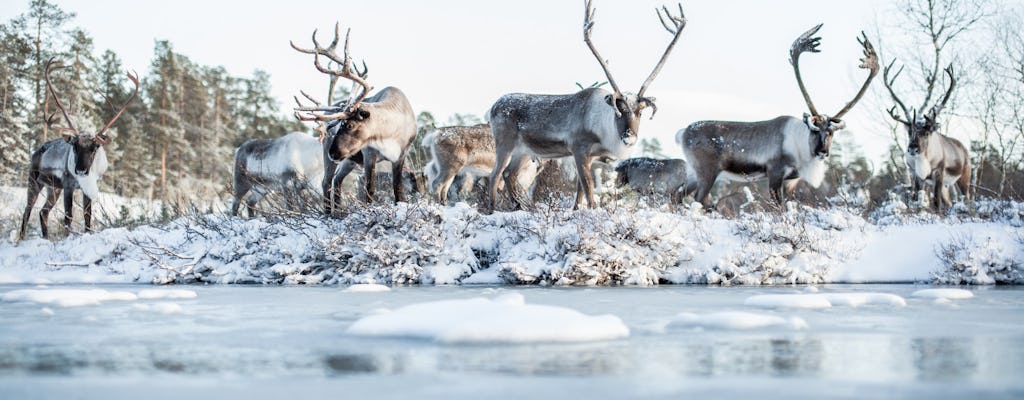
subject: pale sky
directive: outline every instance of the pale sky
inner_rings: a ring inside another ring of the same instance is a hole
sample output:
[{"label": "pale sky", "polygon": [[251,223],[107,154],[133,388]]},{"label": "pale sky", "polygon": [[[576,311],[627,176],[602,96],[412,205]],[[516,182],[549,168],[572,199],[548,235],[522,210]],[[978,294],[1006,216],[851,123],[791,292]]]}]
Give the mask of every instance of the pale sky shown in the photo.
[{"label": "pale sky", "polygon": [[[431,111],[441,122],[454,112],[482,115],[502,94],[514,92],[561,94],[575,92],[575,82],[586,84],[606,78],[582,39],[583,0],[526,0],[501,2],[465,0],[404,1],[229,1],[55,0],[64,10],[78,13],[71,25],[80,26],[94,37],[97,52],[110,48],[122,57],[126,66],[146,76],[155,39],[171,40],[175,50],[204,65],[224,65],[232,75],[249,76],[257,67],[271,73],[273,89],[284,111],[292,107],[291,97],[301,89],[318,96],[325,92],[327,79],[313,68],[312,57],[293,51],[287,41],[309,47],[311,31],[319,27],[323,44],[329,41],[334,22],[352,28],[351,51],[354,58],[368,62],[371,84],[378,89],[391,85],[403,89],[416,111]],[[802,56],[803,74],[816,107],[832,115],[856,94],[867,73],[857,68],[861,54],[856,38],[862,29],[872,33],[876,16],[891,11],[892,3],[884,0],[844,1],[800,0],[747,1],[731,0],[684,1],[683,6],[689,22],[673,53],[647,94],[658,98],[659,114],[641,123],[640,137],[659,137],[670,157],[682,155],[673,140],[676,131],[702,119],[763,120],[783,115],[801,116],[806,110],[787,58],[791,41],[813,25],[823,22],[821,53]],[[671,37],[659,24],[653,8],[667,3],[660,0],[593,0],[597,10],[592,37],[623,90],[635,92],[653,68]],[[890,136],[877,121],[881,115],[876,101],[864,101],[847,115],[848,135],[853,135],[869,154],[881,153]],[[28,0],[4,0],[0,15],[4,21],[25,11]],[[878,78],[871,91],[885,90]]]}]

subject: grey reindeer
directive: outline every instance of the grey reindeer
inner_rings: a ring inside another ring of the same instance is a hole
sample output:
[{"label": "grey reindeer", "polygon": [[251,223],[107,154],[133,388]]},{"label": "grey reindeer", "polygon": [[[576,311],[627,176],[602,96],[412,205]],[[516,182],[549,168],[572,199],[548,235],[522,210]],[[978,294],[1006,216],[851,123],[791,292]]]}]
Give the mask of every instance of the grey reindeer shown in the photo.
[{"label": "grey reindeer", "polygon": [[617,163],[614,169],[616,173],[616,187],[620,188],[627,185],[636,192],[645,195],[658,194],[668,196],[674,203],[678,202],[678,193],[685,183],[686,173],[686,162],[681,159],[658,159],[647,157],[637,157],[624,160]]},{"label": "grey reindeer", "polygon": [[[601,57],[591,40],[591,32],[594,26],[594,10],[588,0],[585,4],[583,33],[585,42],[600,64],[613,91],[609,92],[599,88],[587,88],[573,94],[561,95],[548,95],[515,93],[501,96],[488,111],[496,146],[496,161],[490,176],[488,191],[490,210],[494,209],[498,186],[497,181],[508,167],[514,172],[504,175],[505,187],[513,187],[517,178],[515,173],[525,161],[532,158],[547,159],[573,156],[577,169],[577,194],[574,209],[578,209],[585,196],[589,207],[594,208],[594,178],[590,168],[595,157],[623,158],[636,143],[642,111],[648,107],[652,108],[652,119],[657,110],[654,97],[645,97],[648,88],[660,71],[687,23],[680,3],[678,16],[671,15],[666,7],[662,7],[665,17],[659,9],[658,15],[663,27],[674,36],[652,72],[644,82],[637,94],[623,93],[613,78],[605,59]],[[514,199],[513,206],[521,207],[518,201]]]},{"label": "grey reindeer", "polygon": [[802,119],[790,116],[781,116],[771,120],[754,122],[708,121],[695,122],[677,134],[676,141],[682,148],[688,166],[687,183],[680,195],[684,197],[696,191],[694,200],[707,206],[706,199],[717,178],[722,175],[732,180],[749,181],[767,179],[772,198],[777,204],[781,204],[786,196],[792,196],[799,181],[804,180],[813,187],[820,186],[827,168],[827,161],[834,132],[845,129],[846,125],[842,118],[863,96],[878,71],[877,54],[864,33],[858,40],[864,50],[860,68],[869,70],[869,75],[855,97],[833,116],[820,113],[811,100],[802,80],[799,65],[799,56],[805,52],[819,52],[820,37],[813,37],[823,25],[819,24],[798,37],[790,48],[790,60],[797,82],[810,113],[805,113]]},{"label": "grey reindeer", "polygon": [[[932,208],[941,212],[941,205],[952,207],[948,187],[954,183],[969,202],[972,196],[970,185],[972,166],[967,149],[960,141],[939,133],[940,123],[936,120],[947,104],[957,85],[952,64],[944,69],[949,81],[949,86],[942,98],[923,116],[919,116],[917,109],[909,110],[896,94],[893,86],[903,67],[890,78],[889,73],[896,59],[884,68],[883,77],[885,85],[896,105],[888,110],[891,117],[905,127],[909,141],[905,156],[905,160],[912,177],[912,199],[916,201],[919,193],[927,182],[933,184]],[[933,72],[929,77],[930,85],[921,109],[926,109],[937,75]],[[902,110],[903,117],[896,113],[897,105]]]},{"label": "grey reindeer", "polygon": [[253,139],[245,141],[235,152],[233,174],[234,198],[231,215],[237,215],[239,207],[244,202],[247,206],[249,218],[256,215],[256,204],[272,190],[278,190],[283,196],[289,209],[295,209],[295,204],[303,190],[318,190],[312,184],[319,181],[324,172],[323,163],[320,158],[321,144],[315,137],[303,132],[293,132],[277,139]]},{"label": "grey reindeer", "polygon": [[[337,184],[341,183],[337,177],[345,167],[349,171],[355,167],[355,159],[343,166],[338,165],[359,153],[364,167],[362,180],[367,201],[374,202],[375,166],[379,160],[389,161],[392,166],[392,186],[396,203],[402,201],[403,186],[402,181],[405,159],[416,133],[416,124],[414,112],[404,93],[395,87],[385,87],[372,96],[368,96],[372,88],[365,79],[366,69],[361,73],[353,66],[348,47],[350,30],[346,32],[343,56],[336,55],[335,48],[339,39],[339,28],[336,23],[333,42],[326,48],[318,43],[316,29],[312,34],[313,49],[306,49],[290,44],[298,52],[314,55],[314,66],[322,73],[350,80],[359,91],[341,105],[332,105],[294,108],[300,119],[326,122],[327,134],[324,140],[325,157],[324,192],[325,212],[329,214],[336,206],[339,196]],[[321,55],[341,67],[335,69],[327,68],[320,63]]]},{"label": "grey reindeer", "polygon": [[113,139],[105,133],[124,112],[139,90],[138,76],[127,72],[127,77],[136,85],[131,96],[109,121],[96,134],[76,128],[54,89],[49,76],[53,70],[64,68],[52,57],[47,63],[45,69],[45,79],[48,89],[68,126],[60,129],[63,137],[46,142],[32,154],[29,169],[27,200],[21,223],[18,239],[24,240],[31,211],[41,191],[46,188],[46,200],[39,214],[42,238],[49,238],[47,225],[49,213],[62,193],[65,213],[63,225],[70,233],[73,216],[73,194],[76,189],[81,189],[83,196],[83,208],[85,227],[87,231],[92,229],[92,202],[97,199],[99,192],[97,184],[108,167],[108,162],[103,146],[109,145]]}]

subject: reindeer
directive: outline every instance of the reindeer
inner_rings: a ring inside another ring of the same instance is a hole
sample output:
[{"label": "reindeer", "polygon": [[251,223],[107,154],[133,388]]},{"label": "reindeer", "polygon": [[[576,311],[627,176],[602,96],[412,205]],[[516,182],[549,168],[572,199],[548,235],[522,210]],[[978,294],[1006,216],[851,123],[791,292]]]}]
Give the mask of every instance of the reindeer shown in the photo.
[{"label": "reindeer", "polygon": [[[361,88],[358,95],[354,95],[341,105],[306,107],[294,108],[301,119],[322,121],[327,124],[325,170],[330,171],[332,167],[361,152],[363,165],[363,181],[367,200],[372,202],[374,198],[374,168],[380,158],[392,163],[392,185],[396,203],[402,201],[402,179],[405,159],[416,133],[416,122],[412,108],[403,92],[395,87],[386,87],[372,96],[367,97],[372,88],[365,79],[366,69],[361,73],[353,67],[348,48],[350,29],[346,33],[343,57],[336,54],[335,47],[339,38],[339,28],[336,23],[332,44],[325,48],[318,43],[316,29],[312,34],[313,49],[300,48],[292,42],[291,47],[301,53],[314,55],[314,65],[318,71],[331,76],[348,79]],[[325,211],[330,214],[338,196],[336,173],[328,183],[326,173],[324,179]],[[339,65],[339,69],[325,68],[320,61],[321,55]]]},{"label": "reindeer", "polygon": [[797,82],[810,113],[805,113],[802,120],[791,116],[781,116],[771,120],[754,122],[708,121],[695,122],[677,134],[676,141],[682,148],[687,164],[687,183],[679,199],[696,191],[695,200],[707,206],[706,199],[717,178],[724,173],[729,179],[751,181],[767,178],[772,199],[780,205],[786,195],[792,196],[797,184],[803,179],[816,189],[823,180],[834,132],[845,129],[846,124],[841,119],[861,99],[878,70],[877,54],[864,32],[858,40],[862,47],[864,56],[859,67],[870,71],[868,77],[855,97],[832,117],[819,113],[811,100],[802,80],[799,65],[799,57],[804,52],[819,52],[820,37],[813,37],[823,25],[819,24],[798,37],[790,48],[790,62],[793,67]]},{"label": "reindeer", "polygon": [[[456,186],[458,193],[467,191],[467,186],[472,187],[477,177],[486,177],[494,167],[495,153],[494,137],[488,124],[480,124],[472,126],[458,126],[442,127],[427,134],[422,144],[430,150],[432,159],[424,168],[428,181],[430,192],[439,203],[446,204],[450,189],[456,178],[461,176],[461,185]],[[536,162],[530,160],[521,166],[522,170],[517,172],[517,186],[524,188],[531,186],[537,167]]]},{"label": "reindeer", "polygon": [[[960,141],[937,132],[940,127],[937,118],[948,102],[955,88],[956,82],[952,63],[944,70],[949,79],[949,86],[941,100],[919,119],[917,108],[909,111],[897,95],[892,85],[902,71],[902,67],[890,78],[889,73],[896,60],[895,59],[884,69],[883,78],[885,85],[896,105],[888,110],[890,116],[906,128],[909,140],[905,160],[912,177],[912,198],[915,202],[926,181],[932,183],[934,188],[931,204],[934,209],[941,211],[940,197],[947,208],[953,206],[949,196],[948,186],[955,182],[958,188],[969,202],[971,199],[970,183],[972,167],[967,149]],[[921,109],[926,109],[937,76],[934,72],[928,76],[929,88]],[[901,109],[905,119],[895,112],[897,105]]]},{"label": "reindeer", "polygon": [[283,193],[288,209],[294,209],[294,203],[304,189],[317,190],[309,184],[319,181],[324,172],[323,163],[320,157],[321,145],[317,138],[303,132],[293,132],[279,138],[273,139],[246,140],[236,151],[234,161],[234,201],[230,215],[236,216],[243,198],[248,209],[249,217],[255,217],[255,204],[270,191],[276,188]]},{"label": "reindeer", "polygon": [[107,130],[117,121],[137,94],[139,89],[138,76],[131,73],[125,74],[136,85],[133,93],[111,120],[95,134],[76,128],[54,89],[50,79],[50,73],[54,70],[64,68],[52,58],[46,63],[45,80],[49,91],[67,123],[68,128],[61,128],[63,137],[46,142],[32,154],[30,162],[26,205],[20,227],[18,239],[24,240],[31,211],[42,189],[47,188],[45,203],[39,214],[42,238],[48,238],[48,216],[62,192],[65,212],[64,227],[70,233],[73,216],[73,197],[75,189],[81,189],[83,194],[83,209],[86,232],[91,230],[92,218],[92,202],[99,196],[98,183],[108,166],[108,161],[103,146],[111,144],[112,138],[106,135]]},{"label": "reindeer", "polygon": [[657,159],[646,157],[639,157],[624,160],[618,163],[614,169],[616,173],[616,187],[620,188],[627,185],[638,193],[648,195],[659,193],[669,196],[675,204],[679,190],[685,184],[686,170],[686,161],[679,159]]},{"label": "reindeer", "polygon": [[[577,194],[574,209],[578,209],[585,195],[589,207],[594,208],[594,179],[591,169],[593,159],[602,155],[620,159],[636,144],[641,114],[646,107],[652,107],[651,119],[657,111],[654,98],[645,96],[647,89],[659,73],[687,23],[680,3],[678,17],[671,15],[666,7],[662,7],[666,17],[658,10],[658,16],[663,26],[673,37],[658,63],[635,95],[622,92],[610,73],[605,59],[600,56],[589,37],[594,26],[592,1],[586,0],[583,33],[585,42],[600,64],[613,91],[612,93],[599,88],[588,88],[569,95],[506,94],[494,103],[489,112],[496,148],[496,161],[490,176],[489,188],[490,210],[494,209],[498,179],[508,167],[513,172],[504,176],[506,187],[515,187],[516,173],[525,161],[531,158],[547,159],[573,156],[577,168]],[[518,200],[512,199],[516,207],[520,206]]]}]

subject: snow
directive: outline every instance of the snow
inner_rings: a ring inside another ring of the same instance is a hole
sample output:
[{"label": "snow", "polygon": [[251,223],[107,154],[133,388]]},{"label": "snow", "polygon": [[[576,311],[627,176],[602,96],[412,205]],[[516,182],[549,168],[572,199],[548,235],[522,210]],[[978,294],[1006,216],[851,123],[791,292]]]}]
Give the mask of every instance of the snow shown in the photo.
[{"label": "snow", "polygon": [[819,309],[833,307],[828,298],[820,294],[772,294],[770,295],[758,295],[749,297],[744,301],[744,305],[753,307],[764,308],[786,308],[809,309]]},{"label": "snow", "polygon": [[347,292],[366,293],[382,292],[386,292],[391,290],[388,286],[377,284],[355,284],[350,286],[343,291]]},{"label": "snow", "polygon": [[149,312],[162,315],[179,314],[183,313],[183,307],[177,303],[165,302],[157,302],[159,303],[147,304],[145,303],[133,304],[132,308],[137,311],[144,312]]},{"label": "snow", "polygon": [[744,330],[770,328],[780,328],[796,330],[805,329],[809,326],[802,318],[796,317],[785,318],[773,315],[756,313],[733,311],[726,311],[722,312],[710,313],[700,315],[692,313],[681,313],[674,317],[669,324],[667,328],[700,328],[712,330]]},{"label": "snow", "polygon": [[834,306],[838,306],[857,307],[866,305],[889,306],[894,306],[901,307],[906,306],[906,300],[897,295],[884,293],[872,293],[868,292],[864,293],[859,292],[857,293],[826,293],[820,294],[824,297]]},{"label": "snow", "polygon": [[484,214],[464,202],[444,207],[425,201],[413,203],[359,205],[347,210],[344,218],[324,218],[314,215],[245,219],[218,214],[190,215],[159,226],[105,229],[94,233],[76,234],[53,242],[32,237],[19,243],[0,240],[0,283],[221,283],[347,285],[364,283],[449,285],[458,284],[615,285],[702,284],[735,285],[816,285],[830,283],[893,283],[1000,284],[1024,282],[1023,206],[1015,203],[976,202],[977,218],[956,213],[944,219],[895,203],[885,205],[891,214],[865,217],[860,210],[841,208],[820,209],[789,203],[782,212],[745,212],[732,219],[706,212],[698,205],[680,209],[615,206],[603,209],[574,211],[538,205],[535,210]]},{"label": "snow", "polygon": [[808,291],[802,294],[776,294],[751,296],[745,300],[744,305],[761,308],[785,308],[808,309],[818,309],[836,307],[858,307],[867,305],[878,306],[890,306],[901,307],[906,306],[906,302],[901,296],[885,293],[859,292],[827,292]]},{"label": "snow", "polygon": [[138,291],[137,295],[139,299],[193,299],[197,297],[197,293],[192,290],[170,289],[146,289]]},{"label": "snow", "polygon": [[89,290],[79,289],[25,289],[6,292],[0,299],[4,302],[32,302],[40,304],[51,304],[60,307],[76,307],[96,305],[109,301],[133,301],[138,298],[134,293],[123,291],[109,291],[101,289],[93,289]]},{"label": "snow", "polygon": [[910,296],[919,298],[942,299],[950,300],[961,299],[966,299],[974,297],[974,294],[970,291],[962,289],[942,288],[937,289],[925,289],[916,291]]},{"label": "snow", "polygon": [[368,316],[358,320],[346,330],[351,335],[414,338],[448,344],[503,343],[583,342],[619,339],[629,337],[629,329],[620,318],[612,315],[589,316],[565,307],[526,304],[524,296],[518,293],[509,293],[493,298],[476,298],[456,300],[445,300],[408,305],[387,313]]}]

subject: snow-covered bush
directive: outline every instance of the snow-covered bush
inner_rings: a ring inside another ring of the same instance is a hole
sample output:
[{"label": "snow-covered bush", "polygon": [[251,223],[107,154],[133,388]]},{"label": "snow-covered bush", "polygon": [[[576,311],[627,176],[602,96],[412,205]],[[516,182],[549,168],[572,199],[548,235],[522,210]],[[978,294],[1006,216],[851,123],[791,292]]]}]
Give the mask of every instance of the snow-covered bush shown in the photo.
[{"label": "snow-covered bush", "polygon": [[704,283],[757,285],[774,284],[811,284],[824,282],[830,267],[856,256],[863,246],[864,220],[854,215],[836,210],[830,211],[801,206],[791,202],[787,204],[786,211],[778,213],[758,213],[742,214],[735,222],[735,233],[744,241],[738,250],[726,255],[705,276]]},{"label": "snow-covered bush", "polygon": [[972,235],[954,236],[949,243],[939,246],[937,254],[945,269],[933,274],[933,281],[938,284],[1024,284],[1024,254],[1020,250],[1020,245],[1024,245],[1024,231],[1018,230],[1015,239],[1017,249],[1008,249],[998,240],[990,236],[982,240],[976,238]]}]

